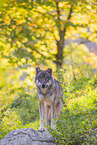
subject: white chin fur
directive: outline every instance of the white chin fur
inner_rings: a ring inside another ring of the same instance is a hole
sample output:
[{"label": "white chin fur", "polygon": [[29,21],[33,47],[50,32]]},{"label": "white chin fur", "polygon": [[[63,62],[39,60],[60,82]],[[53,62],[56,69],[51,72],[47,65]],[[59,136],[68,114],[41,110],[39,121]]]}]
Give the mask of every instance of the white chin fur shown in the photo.
[{"label": "white chin fur", "polygon": [[47,89],[48,88],[41,88],[42,93],[46,93]]}]

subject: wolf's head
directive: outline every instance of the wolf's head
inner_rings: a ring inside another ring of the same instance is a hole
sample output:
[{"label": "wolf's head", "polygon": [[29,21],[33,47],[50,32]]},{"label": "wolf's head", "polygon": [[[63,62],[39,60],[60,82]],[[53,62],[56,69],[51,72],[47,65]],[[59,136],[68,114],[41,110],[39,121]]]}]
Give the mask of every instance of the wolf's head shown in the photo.
[{"label": "wolf's head", "polygon": [[52,83],[53,79],[52,74],[52,70],[53,69],[49,68],[46,70],[42,70],[38,67],[36,67],[35,72],[35,82],[38,87],[40,87],[40,89],[45,89],[49,87]]}]

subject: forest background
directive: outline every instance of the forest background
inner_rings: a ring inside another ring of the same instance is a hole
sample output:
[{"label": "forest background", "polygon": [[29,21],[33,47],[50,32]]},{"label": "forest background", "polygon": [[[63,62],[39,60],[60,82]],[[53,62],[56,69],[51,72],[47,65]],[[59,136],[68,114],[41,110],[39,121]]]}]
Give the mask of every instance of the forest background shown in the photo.
[{"label": "forest background", "polygon": [[16,129],[21,128],[31,128],[38,129],[39,125],[38,97],[33,79],[35,74],[35,66],[39,66],[43,69],[52,68],[54,77],[58,79],[62,85],[63,91],[63,102],[62,113],[59,119],[56,123],[56,130],[49,129],[52,134],[55,138],[56,143],[61,144],[67,144],[71,145],[80,144],[84,145],[89,144],[96,144],[97,132],[97,1],[95,0],[50,0],[16,0],[1,0],[0,7],[0,138],[2,138],[9,132]]}]

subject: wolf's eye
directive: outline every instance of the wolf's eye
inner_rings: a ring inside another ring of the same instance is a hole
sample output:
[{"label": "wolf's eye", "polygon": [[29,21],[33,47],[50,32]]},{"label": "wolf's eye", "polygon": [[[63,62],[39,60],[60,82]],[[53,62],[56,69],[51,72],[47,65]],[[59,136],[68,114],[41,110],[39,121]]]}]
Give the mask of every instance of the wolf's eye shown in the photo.
[{"label": "wolf's eye", "polygon": [[47,80],[50,78],[46,77],[46,81]]},{"label": "wolf's eye", "polygon": [[39,78],[40,79],[42,79],[41,75]]}]

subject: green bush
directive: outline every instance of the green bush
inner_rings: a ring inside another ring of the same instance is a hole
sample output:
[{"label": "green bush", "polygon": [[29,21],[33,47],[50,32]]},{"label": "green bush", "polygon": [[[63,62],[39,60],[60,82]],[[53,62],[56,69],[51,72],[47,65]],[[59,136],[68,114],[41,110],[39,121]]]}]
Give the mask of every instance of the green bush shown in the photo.
[{"label": "green bush", "polygon": [[[0,136],[1,138],[9,132],[9,131],[14,130],[18,128],[25,128],[28,124],[32,123],[38,119],[39,119],[39,114],[38,103],[38,99],[36,94],[35,93],[31,95],[29,95],[26,93],[23,92],[19,94],[17,99],[16,99],[3,110],[1,112],[1,125],[0,130],[1,134]],[[31,127],[31,126],[32,125],[28,126]]]},{"label": "green bush", "polygon": [[[58,120],[56,121],[55,119],[56,125],[56,130],[50,130],[55,139],[57,144],[64,145],[80,145],[97,144],[97,135],[96,137],[97,132],[94,133],[94,129],[97,128],[97,91],[96,86],[97,84],[95,83],[96,77],[91,78],[83,78],[75,81],[74,79],[70,84],[68,84],[63,88],[64,92],[63,101],[63,108],[62,113]],[[93,85],[95,84],[95,86]]]}]

